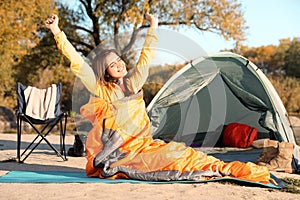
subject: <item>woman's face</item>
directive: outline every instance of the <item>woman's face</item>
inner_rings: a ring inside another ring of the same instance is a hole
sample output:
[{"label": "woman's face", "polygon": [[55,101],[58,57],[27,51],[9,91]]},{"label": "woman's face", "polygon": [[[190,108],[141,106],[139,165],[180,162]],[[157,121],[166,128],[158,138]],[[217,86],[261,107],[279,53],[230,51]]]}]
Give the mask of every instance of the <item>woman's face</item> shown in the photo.
[{"label": "woman's face", "polygon": [[109,75],[113,77],[113,78],[120,79],[124,77],[127,73],[126,65],[124,61],[117,55],[115,53],[111,52],[105,58],[106,69]]}]

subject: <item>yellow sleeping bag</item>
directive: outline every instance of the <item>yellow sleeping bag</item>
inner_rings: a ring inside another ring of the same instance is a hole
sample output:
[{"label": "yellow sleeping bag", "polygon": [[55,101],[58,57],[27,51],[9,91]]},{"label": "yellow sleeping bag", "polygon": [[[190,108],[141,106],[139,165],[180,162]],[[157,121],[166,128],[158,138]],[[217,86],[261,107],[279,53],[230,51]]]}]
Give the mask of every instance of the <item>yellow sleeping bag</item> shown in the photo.
[{"label": "yellow sleeping bag", "polygon": [[174,142],[165,143],[164,141],[153,139],[150,129],[150,121],[147,115],[145,104],[143,100],[143,93],[139,92],[138,94],[110,103],[102,99],[96,98],[91,98],[89,102],[81,108],[81,114],[93,123],[93,129],[89,132],[86,145],[87,157],[86,174],[91,177],[108,178],[112,179],[119,178],[126,178],[142,180],[158,181],[179,180],[204,180],[221,177],[230,177],[268,184],[271,181],[270,174],[266,167],[256,165],[250,162],[246,163],[237,161],[226,163],[214,157],[186,146],[184,143]]}]

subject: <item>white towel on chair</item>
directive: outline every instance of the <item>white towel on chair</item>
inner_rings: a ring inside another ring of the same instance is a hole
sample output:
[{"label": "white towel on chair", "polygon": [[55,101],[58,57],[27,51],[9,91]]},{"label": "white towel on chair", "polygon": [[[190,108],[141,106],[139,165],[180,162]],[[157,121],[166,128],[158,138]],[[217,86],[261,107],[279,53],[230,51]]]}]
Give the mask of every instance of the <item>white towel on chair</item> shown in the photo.
[{"label": "white towel on chair", "polygon": [[26,103],[26,109],[25,114],[31,117],[36,119],[45,120],[51,118],[55,118],[55,109],[57,90],[57,86],[53,83],[52,86],[46,89],[39,89],[35,87],[28,86],[24,91],[24,95]]}]

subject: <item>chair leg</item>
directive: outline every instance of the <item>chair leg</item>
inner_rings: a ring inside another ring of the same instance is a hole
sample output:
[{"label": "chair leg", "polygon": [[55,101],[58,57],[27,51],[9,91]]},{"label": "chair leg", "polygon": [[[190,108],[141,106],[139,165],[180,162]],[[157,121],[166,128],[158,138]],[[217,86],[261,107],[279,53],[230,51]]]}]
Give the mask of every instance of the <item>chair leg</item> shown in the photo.
[{"label": "chair leg", "polygon": [[65,162],[67,160],[66,156],[65,141],[66,128],[67,122],[67,114],[64,114],[63,118],[64,118],[64,125],[63,122],[62,123],[63,119],[60,119],[60,152],[64,157]]},{"label": "chair leg", "polygon": [[66,155],[65,140],[67,126],[67,122],[68,114],[64,114],[65,116],[64,130],[63,128],[64,132],[63,137],[63,147],[65,160],[67,160]]},{"label": "chair leg", "polygon": [[17,116],[17,160],[20,164],[21,160],[20,150],[21,146],[21,133],[22,127],[21,118],[19,114]]}]

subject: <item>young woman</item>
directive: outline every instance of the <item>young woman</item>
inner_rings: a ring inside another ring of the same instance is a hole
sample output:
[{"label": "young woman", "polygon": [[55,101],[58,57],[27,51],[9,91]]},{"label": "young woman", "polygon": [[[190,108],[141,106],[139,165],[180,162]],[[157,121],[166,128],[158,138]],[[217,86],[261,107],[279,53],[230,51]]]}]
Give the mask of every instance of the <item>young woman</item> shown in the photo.
[{"label": "young woman", "polygon": [[148,117],[143,99],[142,87],[145,82],[148,75],[149,62],[154,56],[154,45],[158,42],[154,31],[159,21],[152,15],[147,13],[146,18],[151,23],[138,61],[135,68],[131,72],[127,72],[125,63],[114,50],[106,50],[99,52],[93,61],[91,67],[86,64],[83,59],[75,50],[62,31],[58,28],[58,18],[55,14],[50,18],[46,20],[46,25],[53,33],[59,50],[71,61],[71,69],[81,80],[90,92],[98,97],[92,97],[89,102],[81,108],[81,114],[93,123],[93,129],[89,132],[86,145],[87,157],[86,172],[89,177],[111,178],[129,178],[143,180],[163,181],[170,180],[199,180],[208,179],[214,177],[221,177],[228,176],[246,180],[264,183],[268,184],[271,181],[270,174],[266,167],[259,166],[252,163],[243,163],[238,161],[227,163],[186,146],[182,143],[174,142],[164,143],[166,142],[158,140],[153,140],[150,128],[150,121]]},{"label": "young woman", "polygon": [[[125,62],[121,59],[116,50],[106,50],[98,52],[92,63],[91,67],[84,63],[84,59],[77,53],[71,43],[67,39],[66,35],[60,29],[58,25],[59,20],[57,15],[54,15],[46,20],[46,26],[50,29],[54,36],[59,50],[71,61],[71,69],[75,75],[79,77],[89,91],[99,97],[109,101],[114,101],[124,97],[125,95],[124,90],[128,95],[137,93],[141,89],[147,78],[148,72],[148,64],[155,54],[151,46],[157,42],[157,38],[153,30],[157,27],[158,21],[152,14],[146,14],[146,19],[150,21],[150,27],[146,37],[143,50],[142,50],[140,58],[133,72],[126,78],[127,71]],[[124,83],[126,90],[122,87]]]}]

